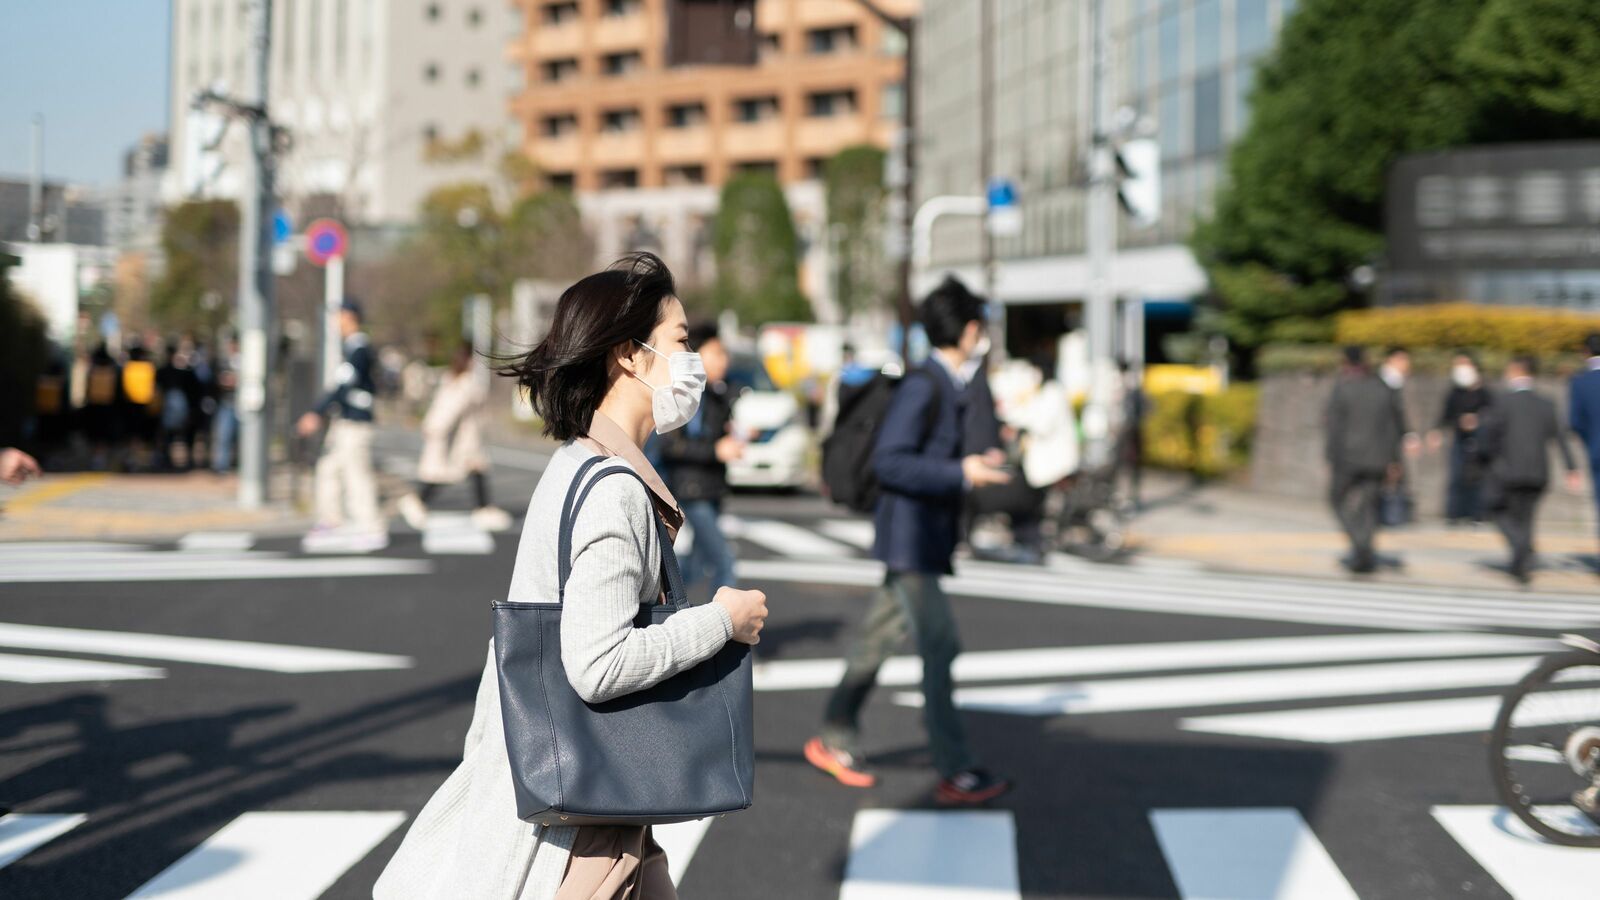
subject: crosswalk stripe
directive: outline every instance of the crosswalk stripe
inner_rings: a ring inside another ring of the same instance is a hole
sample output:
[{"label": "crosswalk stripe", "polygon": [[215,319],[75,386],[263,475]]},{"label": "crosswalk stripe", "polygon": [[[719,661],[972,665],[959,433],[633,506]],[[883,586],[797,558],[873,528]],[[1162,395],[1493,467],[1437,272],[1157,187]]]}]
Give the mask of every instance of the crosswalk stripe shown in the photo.
[{"label": "crosswalk stripe", "polygon": [[[1513,684],[1538,662],[1538,657],[1507,658],[1371,664],[1273,670],[1269,673],[1250,672],[1169,676],[962,689],[955,690],[954,701],[959,708],[1004,713],[1041,716],[1118,712],[1403,693],[1412,693]],[[923,698],[919,692],[896,693],[895,702],[909,706],[921,706]]]},{"label": "crosswalk stripe", "polygon": [[[399,669],[413,666],[411,657],[350,650],[168,635],[0,623],[0,646],[194,663],[285,673],[312,673]],[[75,660],[52,660],[63,664],[111,666],[132,670],[140,667]],[[161,677],[157,668],[156,674],[124,677]]]},{"label": "crosswalk stripe", "polygon": [[829,537],[864,550],[870,549],[874,543],[875,533],[873,522],[851,519],[827,519],[819,523],[819,530]]},{"label": "crosswalk stripe", "polygon": [[473,525],[468,515],[449,513],[431,513],[428,518],[422,536],[422,547],[426,553],[440,555],[487,555],[493,553],[495,547],[492,535]]},{"label": "crosswalk stripe", "polygon": [[[1325,743],[1336,743],[1458,733],[1486,732],[1493,724],[1503,699],[1497,695],[1447,699],[1354,705],[1312,709],[1190,717],[1179,720],[1179,727],[1189,731]],[[1579,722],[1592,715],[1592,707],[1581,704],[1569,711],[1547,706],[1519,708],[1513,720],[1518,727]]]},{"label": "crosswalk stripe", "polygon": [[1183,900],[1356,900],[1356,894],[1297,810],[1290,808],[1156,809],[1148,813],[1163,854]]},{"label": "crosswalk stripe", "polygon": [[679,885],[705,834],[714,819],[707,818],[672,824],[653,826],[652,831],[653,837],[666,854],[670,878],[675,886]]},{"label": "crosswalk stripe", "polygon": [[149,550],[148,546],[140,544],[86,541],[82,542],[64,542],[39,541],[35,542],[0,542],[0,560],[9,561],[16,558],[31,559],[54,555],[71,555],[75,557],[85,554],[103,554],[132,552]]},{"label": "crosswalk stripe", "polygon": [[249,550],[255,542],[255,536],[252,532],[229,531],[217,531],[215,532],[196,532],[184,535],[178,542],[179,549],[185,551],[225,551],[240,552]]},{"label": "crosswalk stripe", "polygon": [[318,812],[249,812],[238,817],[130,895],[129,899],[161,897],[165,900],[197,900],[222,897],[239,900],[315,900],[348,869],[363,858],[406,819],[402,812]]},{"label": "crosswalk stripe", "polygon": [[279,557],[269,554],[232,555],[225,553],[190,554],[172,553],[130,553],[107,564],[89,566],[82,560],[60,559],[34,563],[7,563],[0,567],[0,583],[85,583],[151,581],[204,581],[417,575],[433,571],[428,561],[386,558],[334,557],[312,559]]},{"label": "crosswalk stripe", "polygon": [[821,558],[854,557],[854,552],[843,544],[820,535],[816,532],[784,521],[768,519],[742,519],[736,530],[739,538],[790,557],[803,558]]},{"label": "crosswalk stripe", "polygon": [[[1536,835],[1505,808],[1489,806],[1439,806],[1432,809],[1434,819],[1516,900],[1592,900],[1600,886],[1600,857],[1593,849],[1562,846],[1549,843]],[[1574,809],[1568,809],[1577,825],[1580,814]]]},{"label": "crosswalk stripe", "polygon": [[0,681],[37,684],[99,681],[163,679],[167,673],[163,669],[101,661],[69,659],[0,653]]},{"label": "crosswalk stripe", "polygon": [[[1406,634],[1366,634],[1045,648],[961,653],[952,667],[955,680],[963,683],[1019,679],[1112,674],[1125,672],[1260,666],[1283,664],[1382,659],[1476,656],[1548,651],[1560,645],[1545,639],[1489,634]],[[758,661],[753,672],[757,691],[812,690],[832,688],[843,674],[846,662],[836,659]],[[890,688],[921,684],[921,658],[900,656],[889,659],[879,671],[877,684]]]},{"label": "crosswalk stripe", "polygon": [[81,814],[10,814],[0,816],[0,870],[33,850],[66,833],[85,821],[86,816]]},{"label": "crosswalk stripe", "polygon": [[935,897],[945,900],[1016,900],[1021,897],[1017,865],[1015,824],[1010,811],[945,811],[866,809],[855,814],[840,900],[906,900]]}]

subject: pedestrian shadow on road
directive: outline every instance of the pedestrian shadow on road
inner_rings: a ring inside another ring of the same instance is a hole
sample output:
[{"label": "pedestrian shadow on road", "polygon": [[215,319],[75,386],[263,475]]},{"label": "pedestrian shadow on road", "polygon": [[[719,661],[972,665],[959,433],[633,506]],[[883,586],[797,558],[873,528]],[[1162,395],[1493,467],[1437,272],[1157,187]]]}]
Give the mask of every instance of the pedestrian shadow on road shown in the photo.
[{"label": "pedestrian shadow on road", "polygon": [[807,644],[813,644],[819,649],[826,649],[832,646],[845,623],[835,617],[825,618],[814,618],[763,627],[755,653],[758,661],[776,659]]}]

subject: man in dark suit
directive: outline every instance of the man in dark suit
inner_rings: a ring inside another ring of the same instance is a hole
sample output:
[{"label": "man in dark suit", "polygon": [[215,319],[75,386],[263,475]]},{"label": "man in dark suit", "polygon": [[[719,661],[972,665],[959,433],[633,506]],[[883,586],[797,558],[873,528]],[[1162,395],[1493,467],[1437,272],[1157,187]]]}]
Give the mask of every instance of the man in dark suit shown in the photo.
[{"label": "man in dark suit", "polygon": [[1494,402],[1487,415],[1481,443],[1487,464],[1489,507],[1495,512],[1496,522],[1511,549],[1510,574],[1520,583],[1529,583],[1533,560],[1534,521],[1538,503],[1548,485],[1550,473],[1548,454],[1552,442],[1559,448],[1566,469],[1569,486],[1575,490],[1582,486],[1574,459],[1563,438],[1554,402],[1534,391],[1535,361],[1530,357],[1517,357],[1506,367],[1506,394]]},{"label": "man in dark suit", "polygon": [[1356,346],[1345,350],[1345,367],[1333,391],[1326,413],[1326,458],[1331,470],[1330,501],[1351,544],[1351,553],[1342,563],[1353,573],[1363,574],[1375,571],[1377,561],[1373,543],[1378,520],[1378,506],[1383,486],[1397,484],[1400,478],[1402,441],[1408,432],[1399,392],[1365,366],[1362,350]]},{"label": "man in dark suit", "polygon": [[821,735],[810,740],[804,750],[807,761],[851,787],[871,787],[877,779],[863,768],[857,739],[860,712],[874,685],[880,667],[910,630],[923,664],[924,716],[935,766],[941,776],[935,797],[944,804],[979,804],[1006,792],[1010,783],[982,768],[972,753],[953,699],[951,665],[960,648],[955,621],[938,577],[951,573],[964,492],[1009,481],[998,453],[963,455],[968,404],[968,366],[983,337],[983,302],[953,278],[947,278],[922,303],[921,318],[933,352],[928,362],[908,372],[888,404],[872,459],[881,492],[876,511],[873,556],[886,564],[886,579],[866,615],[843,677],[830,698]]},{"label": "man in dark suit", "polygon": [[1590,464],[1591,480],[1598,509],[1600,506],[1600,332],[1588,334],[1585,345],[1588,356],[1584,371],[1573,378],[1570,386],[1569,409],[1570,426],[1587,448]]}]

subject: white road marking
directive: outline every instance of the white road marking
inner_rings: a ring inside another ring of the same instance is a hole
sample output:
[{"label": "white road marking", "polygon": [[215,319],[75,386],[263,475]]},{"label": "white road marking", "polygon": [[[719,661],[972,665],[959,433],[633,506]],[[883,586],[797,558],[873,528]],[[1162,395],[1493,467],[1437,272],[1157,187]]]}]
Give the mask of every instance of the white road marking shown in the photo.
[{"label": "white road marking", "polygon": [[422,547],[425,553],[440,555],[489,555],[495,550],[493,536],[473,525],[468,514],[456,513],[431,513],[428,517],[422,536]]},{"label": "white road marking", "polygon": [[840,900],[913,900],[918,897],[944,900],[1016,900],[1021,897],[1017,865],[1015,825],[1010,811],[945,811],[866,809],[855,814]]},{"label": "white road marking", "polygon": [[85,821],[86,816],[81,814],[9,814],[0,817],[0,870],[33,850],[66,833]]},{"label": "white road marking", "polygon": [[237,552],[249,550],[255,541],[255,534],[248,532],[228,531],[196,532],[183,536],[178,543],[179,549],[185,551],[232,551]]},{"label": "white road marking", "polygon": [[0,566],[0,583],[87,583],[153,581],[208,581],[418,575],[433,571],[429,561],[385,558],[291,558],[262,553],[236,555],[220,552],[201,554],[162,553],[131,553],[97,565],[88,565],[84,560],[62,559],[33,563],[7,563]]},{"label": "white road marking", "polygon": [[1151,809],[1149,817],[1170,870],[1183,900],[1356,900],[1356,894],[1297,810],[1290,808],[1245,808],[1237,809]]},{"label": "white road marking", "polygon": [[[309,673],[398,669],[411,667],[415,661],[405,656],[325,648],[168,635],[0,623],[0,646],[193,663],[285,673]],[[60,659],[61,664],[112,666],[116,664]]]},{"label": "white road marking", "polygon": [[738,538],[761,546],[789,557],[802,558],[827,558],[854,557],[854,553],[849,547],[820,535],[815,531],[783,521],[768,519],[743,519],[738,530]]},{"label": "white road marking", "polygon": [[827,519],[819,523],[819,530],[829,537],[864,550],[870,550],[874,542],[875,534],[874,524],[870,521],[855,519]]},{"label": "white road marking", "polygon": [[714,819],[707,818],[666,825],[652,826],[652,832],[656,841],[666,853],[670,877],[674,885],[679,885],[706,832]]},{"label": "white road marking", "polygon": [[0,653],[0,681],[35,684],[81,682],[162,679],[166,674],[163,669],[108,662]]},{"label": "white road marking", "polygon": [[[959,708],[1024,715],[1043,716],[1116,712],[1420,692],[1513,684],[1538,662],[1538,657],[1507,658],[1371,664],[1273,670],[1269,672],[1236,672],[961,689],[955,690],[954,701]],[[908,706],[921,706],[922,694],[913,692],[895,694],[895,702]]]},{"label": "white road marking", "polygon": [[165,900],[205,900],[224,897],[230,900],[315,900],[406,819],[403,812],[249,812],[238,817],[130,895],[129,899],[161,897]]},{"label": "white road marking", "polygon": [[16,558],[31,559],[49,555],[71,555],[112,553],[145,551],[150,549],[147,545],[139,544],[88,541],[80,542],[62,542],[39,541],[35,542],[0,542],[0,560],[9,561]]},{"label": "white road marking", "polygon": [[[1178,726],[1189,731],[1293,740],[1316,743],[1336,743],[1458,733],[1486,732],[1492,726],[1503,699],[1497,695],[1450,699],[1357,705],[1298,710],[1192,717],[1181,719]],[[1531,726],[1581,721],[1593,713],[1541,707],[1520,709],[1514,719],[1516,726]]]},{"label": "white road marking", "polygon": [[[961,653],[952,668],[955,679],[963,683],[1167,670],[1244,667],[1349,660],[1477,656],[1550,651],[1560,645],[1545,639],[1487,634],[1365,634],[1026,649]],[[846,667],[843,659],[758,661],[753,672],[757,691],[809,690],[828,689],[837,684]],[[888,687],[916,686],[921,683],[921,660],[913,655],[891,657],[880,671],[877,684]]]},{"label": "white road marking", "polygon": [[[1516,900],[1593,900],[1600,885],[1600,855],[1592,849],[1554,845],[1537,836],[1505,808],[1490,806],[1439,806],[1432,809],[1434,819]],[[1583,828],[1578,811],[1568,808],[1575,824]],[[1586,827],[1595,831],[1592,821]]]}]

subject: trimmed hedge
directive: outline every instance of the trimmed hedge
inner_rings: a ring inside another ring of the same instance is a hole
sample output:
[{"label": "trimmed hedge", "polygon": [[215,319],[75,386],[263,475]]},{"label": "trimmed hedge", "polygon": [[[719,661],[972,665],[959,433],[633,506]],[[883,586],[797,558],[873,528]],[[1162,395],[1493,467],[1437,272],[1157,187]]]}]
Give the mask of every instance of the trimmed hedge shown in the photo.
[{"label": "trimmed hedge", "polygon": [[1336,316],[1335,341],[1340,344],[1391,345],[1445,350],[1460,347],[1502,352],[1506,354],[1528,353],[1547,358],[1578,352],[1586,335],[1600,331],[1600,315],[1536,308],[1487,306],[1464,303],[1386,307],[1344,312]]},{"label": "trimmed hedge", "polygon": [[1145,464],[1160,468],[1182,470],[1208,477],[1228,474],[1247,466],[1256,420],[1259,387],[1254,384],[1234,384],[1218,394],[1198,395],[1175,391],[1149,395],[1149,408],[1143,426]]}]

